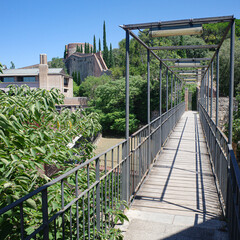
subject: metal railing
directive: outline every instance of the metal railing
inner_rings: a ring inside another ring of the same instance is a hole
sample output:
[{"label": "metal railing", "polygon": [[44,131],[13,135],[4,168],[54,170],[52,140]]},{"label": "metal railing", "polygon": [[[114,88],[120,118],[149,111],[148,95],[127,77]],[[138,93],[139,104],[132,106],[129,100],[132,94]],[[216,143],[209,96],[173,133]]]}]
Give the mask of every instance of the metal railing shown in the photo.
[{"label": "metal railing", "polygon": [[[139,130],[130,137],[129,141],[125,140],[101,154],[77,166],[71,170],[9,205],[0,210],[0,221],[6,221],[11,222],[12,226],[6,239],[95,239],[100,231],[105,232],[114,225],[113,220],[114,215],[113,211],[124,200],[129,203],[149,171],[151,165],[158,154],[171,131],[178,121],[183,113],[185,108],[184,102],[182,102],[160,116]],[[33,210],[28,206],[32,199],[36,200],[38,198],[39,205]],[[50,193],[52,189],[58,190],[60,196],[54,196]],[[126,149],[131,149],[127,154]],[[37,219],[31,219],[34,215]],[[129,148],[126,147],[129,142]],[[125,196],[129,196],[128,200]]]},{"label": "metal railing", "polygon": [[228,140],[218,127],[216,125],[207,112],[203,106],[199,101],[199,112],[200,118],[204,131],[207,142],[212,163],[213,171],[216,177],[217,181],[216,181],[218,192],[220,195],[220,201],[222,206],[223,212],[227,219],[228,223],[229,230],[229,234],[231,239],[240,239],[240,170],[235,157],[231,144],[228,144]]}]

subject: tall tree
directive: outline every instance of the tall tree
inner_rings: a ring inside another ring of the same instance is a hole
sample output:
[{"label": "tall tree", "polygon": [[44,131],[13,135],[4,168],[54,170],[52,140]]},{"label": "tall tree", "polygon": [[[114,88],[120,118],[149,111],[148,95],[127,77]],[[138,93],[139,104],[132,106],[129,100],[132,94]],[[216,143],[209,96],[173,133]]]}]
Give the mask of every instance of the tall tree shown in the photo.
[{"label": "tall tree", "polygon": [[80,51],[82,53],[83,53],[83,49],[81,44]]},{"label": "tall tree", "polygon": [[110,44],[110,48],[109,57],[109,68],[114,67],[114,62],[112,48],[112,44]]},{"label": "tall tree", "polygon": [[78,87],[81,83],[81,76],[79,71],[77,74],[77,81]]},{"label": "tall tree", "polygon": [[93,43],[93,53],[96,53],[96,39],[94,34]]},{"label": "tall tree", "polygon": [[65,45],[64,58],[65,60],[67,56],[68,51],[67,53],[67,45]]},{"label": "tall tree", "polygon": [[107,66],[109,65],[108,56],[108,50],[106,38],[106,27],[105,22],[104,20],[103,29],[103,58]]},{"label": "tall tree", "polygon": [[84,48],[84,53],[86,53],[86,51],[87,45],[85,41]]},{"label": "tall tree", "polygon": [[101,41],[99,37],[99,46],[98,50],[100,53],[101,49]]}]

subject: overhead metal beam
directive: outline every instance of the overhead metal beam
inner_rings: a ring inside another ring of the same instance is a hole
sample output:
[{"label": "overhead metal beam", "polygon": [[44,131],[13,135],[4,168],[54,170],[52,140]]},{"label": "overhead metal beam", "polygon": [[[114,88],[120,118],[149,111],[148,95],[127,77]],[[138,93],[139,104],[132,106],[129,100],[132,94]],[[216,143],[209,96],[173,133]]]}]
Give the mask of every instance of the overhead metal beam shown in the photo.
[{"label": "overhead metal beam", "polygon": [[172,68],[201,68],[208,67],[208,65],[173,65],[168,67]]},{"label": "overhead metal beam", "polygon": [[211,49],[216,48],[219,46],[217,45],[186,45],[184,46],[163,46],[153,47],[149,47],[150,50],[176,50],[191,49]]},{"label": "overhead metal beam", "polygon": [[172,58],[173,59],[168,58],[166,59],[160,59],[163,61],[168,61],[179,62],[183,62],[194,61],[192,62],[199,61],[209,61],[212,59],[210,58],[174,58],[176,59]]},{"label": "overhead metal beam", "polygon": [[204,70],[173,70],[173,72],[178,73],[200,73],[198,72],[203,73],[206,71]]},{"label": "overhead metal beam", "polygon": [[146,29],[156,27],[164,27],[179,26],[189,24],[204,24],[211,23],[228,22],[232,21],[233,17],[234,16],[223,16],[219,17],[214,17],[204,18],[186,19],[182,20],[164,21],[154,22],[146,23],[134,24],[130,24],[119,26],[122,27],[124,29],[134,30],[141,29]]}]

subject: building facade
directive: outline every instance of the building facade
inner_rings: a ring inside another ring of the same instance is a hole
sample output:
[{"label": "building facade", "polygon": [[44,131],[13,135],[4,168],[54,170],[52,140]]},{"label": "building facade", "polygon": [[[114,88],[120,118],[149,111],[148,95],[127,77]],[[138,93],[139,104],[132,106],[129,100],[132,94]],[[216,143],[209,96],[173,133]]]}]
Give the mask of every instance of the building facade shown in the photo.
[{"label": "building facade", "polygon": [[9,69],[3,70],[3,74],[0,74],[0,89],[6,91],[8,90],[8,85],[14,84],[20,86],[24,84],[28,85],[31,88],[40,88],[50,90],[53,88],[59,88],[60,92],[64,94],[65,98],[73,98],[73,80],[71,76],[66,75],[62,68],[48,68],[47,59],[47,54],[40,54],[40,64],[33,68],[13,69]]}]

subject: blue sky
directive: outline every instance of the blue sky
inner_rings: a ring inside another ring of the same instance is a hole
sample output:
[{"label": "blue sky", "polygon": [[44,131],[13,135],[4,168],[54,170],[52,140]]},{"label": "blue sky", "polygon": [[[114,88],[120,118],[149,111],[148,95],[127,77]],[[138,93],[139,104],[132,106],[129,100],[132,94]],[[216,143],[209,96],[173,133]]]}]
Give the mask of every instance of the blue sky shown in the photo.
[{"label": "blue sky", "polygon": [[118,47],[118,42],[125,37],[125,32],[118,26],[124,24],[150,22],[181,19],[192,18],[222,16],[233,15],[237,18],[240,18],[240,0],[203,0],[199,1],[195,0],[163,0],[156,1],[152,0],[125,1],[103,0],[82,1],[80,0],[42,0],[38,1],[30,0],[2,0],[0,4],[1,13],[0,16],[1,21],[0,50],[0,62],[10,67],[10,63],[12,60],[17,68],[39,63],[39,53],[46,53],[49,61],[53,57],[62,57],[65,44],[76,42],[88,42],[92,43],[94,33],[97,39],[102,38],[103,32],[103,21],[106,20],[107,42],[109,45],[111,42],[114,48]]}]

